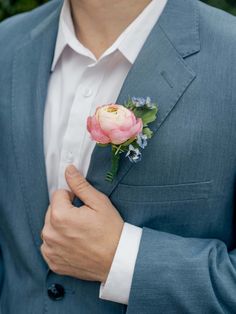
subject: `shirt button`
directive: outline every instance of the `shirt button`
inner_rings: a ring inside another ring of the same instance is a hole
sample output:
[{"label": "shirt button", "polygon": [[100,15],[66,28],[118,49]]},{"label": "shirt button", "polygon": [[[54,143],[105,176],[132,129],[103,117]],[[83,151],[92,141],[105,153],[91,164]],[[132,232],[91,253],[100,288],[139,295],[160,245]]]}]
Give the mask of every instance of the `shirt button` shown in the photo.
[{"label": "shirt button", "polygon": [[66,158],[66,160],[68,163],[73,162],[73,158],[74,160],[72,152],[68,152]]},{"label": "shirt button", "polygon": [[53,300],[54,301],[58,301],[63,299],[65,294],[65,290],[63,286],[59,284],[52,284],[48,289],[47,291],[49,298]]},{"label": "shirt button", "polygon": [[86,97],[90,97],[92,94],[92,90],[88,88],[87,87],[84,91],[83,96]]}]

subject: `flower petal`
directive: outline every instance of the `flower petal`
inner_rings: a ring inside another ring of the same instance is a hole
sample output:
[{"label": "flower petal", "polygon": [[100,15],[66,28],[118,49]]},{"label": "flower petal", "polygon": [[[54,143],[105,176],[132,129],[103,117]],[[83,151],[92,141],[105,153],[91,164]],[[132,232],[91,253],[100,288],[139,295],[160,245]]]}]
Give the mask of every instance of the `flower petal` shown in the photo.
[{"label": "flower petal", "polygon": [[130,130],[130,137],[134,137],[138,135],[142,130],[143,126],[142,120],[139,118],[138,117],[137,122]]},{"label": "flower petal", "polygon": [[107,144],[111,142],[110,141],[109,137],[104,134],[96,118],[96,116],[92,116],[94,117],[89,117],[87,120],[87,128],[90,133],[92,139],[99,143],[103,144]]},{"label": "flower petal", "polygon": [[121,144],[125,142],[133,136],[130,136],[130,130],[123,130],[115,129],[111,131],[109,135],[112,143],[117,145]]}]

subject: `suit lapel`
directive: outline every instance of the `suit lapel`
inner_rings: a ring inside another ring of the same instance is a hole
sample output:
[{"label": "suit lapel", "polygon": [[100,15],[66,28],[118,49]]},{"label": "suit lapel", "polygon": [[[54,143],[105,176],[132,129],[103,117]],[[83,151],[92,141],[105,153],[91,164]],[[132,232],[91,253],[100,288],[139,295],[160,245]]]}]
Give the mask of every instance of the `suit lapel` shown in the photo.
[{"label": "suit lapel", "polygon": [[47,86],[50,74],[50,69],[52,61],[57,31],[59,11],[58,5],[52,14],[48,16],[46,20],[41,22],[40,26],[33,30],[28,38],[26,38],[21,47],[16,51],[13,63],[12,106],[13,141],[18,173],[20,178],[20,182],[31,229],[36,245],[39,246],[41,242],[40,235],[40,231],[43,225],[45,212],[49,203],[44,157],[43,140],[43,125],[44,107],[47,91]]},{"label": "suit lapel", "polygon": [[[59,14],[61,5],[57,5],[52,14],[35,29],[31,33],[30,37],[23,42],[20,48],[16,51],[13,64],[12,97],[12,107],[13,139],[17,168],[29,221],[35,243],[39,247],[41,243],[40,234],[44,221],[45,212],[49,203],[43,144],[43,126],[44,108],[50,71],[54,50],[57,32]],[[160,20],[155,26],[127,77],[118,98],[117,102],[122,103],[130,96],[149,96],[159,105],[159,112],[158,119],[151,125],[154,132],[161,126],[187,88],[195,77],[194,73],[186,64],[183,58],[199,51],[199,39],[196,30],[196,9],[192,0],[169,0]],[[119,182],[133,165],[126,158],[122,158],[117,178],[111,184],[104,180],[106,171],[110,169],[110,149],[96,147],[93,152],[87,178],[94,186],[108,195],[110,195]],[[175,12],[179,12],[179,19],[183,23],[177,23]]]},{"label": "suit lapel", "polygon": [[[159,21],[155,26],[148,38],[135,63],[129,73],[125,81],[118,98],[117,103],[121,104],[130,97],[134,96],[139,97],[151,96],[152,100],[158,103],[159,112],[157,120],[153,123],[151,127],[154,132],[158,130],[195,77],[195,73],[188,67],[183,58],[191,54],[198,52],[200,50],[198,32],[196,32],[197,18],[196,8],[192,1],[178,0],[169,0],[167,5]],[[111,157],[110,148],[103,148],[96,146],[93,152],[87,177],[88,180],[98,189],[109,196],[124,176],[134,164],[122,155],[118,174],[112,183],[105,181],[105,176],[111,165]],[[143,154],[146,154],[144,149]]]}]

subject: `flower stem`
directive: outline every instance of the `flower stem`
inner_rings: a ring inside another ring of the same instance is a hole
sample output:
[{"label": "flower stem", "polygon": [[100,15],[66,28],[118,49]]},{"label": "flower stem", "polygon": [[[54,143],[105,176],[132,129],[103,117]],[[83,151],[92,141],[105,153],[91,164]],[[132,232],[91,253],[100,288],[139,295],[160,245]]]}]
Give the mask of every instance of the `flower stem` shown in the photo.
[{"label": "flower stem", "polygon": [[116,148],[115,146],[115,155],[117,155],[121,149],[122,145],[119,145],[117,149]]},{"label": "flower stem", "polygon": [[112,182],[118,171],[119,165],[120,155],[119,151],[120,146],[118,149],[118,150],[117,150],[116,146],[112,146],[112,164],[111,171],[108,172],[106,176],[106,180],[110,182]]}]

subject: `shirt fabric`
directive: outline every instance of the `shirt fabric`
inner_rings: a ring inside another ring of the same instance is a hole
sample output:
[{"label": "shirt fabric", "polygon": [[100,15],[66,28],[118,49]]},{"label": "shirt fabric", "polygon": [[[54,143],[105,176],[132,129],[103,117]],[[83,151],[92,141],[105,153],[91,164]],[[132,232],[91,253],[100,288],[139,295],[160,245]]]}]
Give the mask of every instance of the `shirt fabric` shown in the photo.
[{"label": "shirt fabric", "polygon": [[[55,190],[64,188],[69,189],[65,179],[65,169],[70,164],[74,164],[85,177],[88,169],[92,152],[96,143],[91,140],[86,127],[87,117],[94,114],[97,106],[111,103],[115,103],[125,79],[149,34],[155,24],[159,18],[168,0],[153,0],[102,55],[98,60],[92,52],[82,45],[76,36],[72,20],[69,1],[65,0],[63,6],[60,17],[59,26],[53,62],[52,64],[44,117],[44,148],[49,194],[50,198]],[[142,232],[141,228],[125,223],[118,246],[106,283],[101,284],[100,298],[121,303],[128,304],[129,296],[135,264]],[[134,96],[149,96],[147,95],[130,95]]]}]

